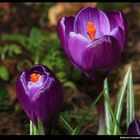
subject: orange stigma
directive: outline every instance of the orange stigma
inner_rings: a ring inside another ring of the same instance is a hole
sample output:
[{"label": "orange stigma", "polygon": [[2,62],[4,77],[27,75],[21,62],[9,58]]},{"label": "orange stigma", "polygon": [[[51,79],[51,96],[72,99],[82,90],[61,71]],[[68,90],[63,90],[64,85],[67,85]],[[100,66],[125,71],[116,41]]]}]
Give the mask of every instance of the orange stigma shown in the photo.
[{"label": "orange stigma", "polygon": [[95,38],[96,29],[95,25],[91,22],[87,22],[87,32],[89,35],[91,40],[94,40]]},{"label": "orange stigma", "polygon": [[36,82],[40,79],[38,78],[42,75],[35,73],[34,73],[30,75],[30,81],[32,82]]}]

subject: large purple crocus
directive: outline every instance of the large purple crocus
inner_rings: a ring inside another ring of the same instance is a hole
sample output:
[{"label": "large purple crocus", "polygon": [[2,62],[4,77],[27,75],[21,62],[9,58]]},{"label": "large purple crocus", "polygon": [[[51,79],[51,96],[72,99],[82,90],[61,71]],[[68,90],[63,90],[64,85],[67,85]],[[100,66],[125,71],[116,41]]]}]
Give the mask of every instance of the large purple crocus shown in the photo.
[{"label": "large purple crocus", "polygon": [[140,135],[140,121],[136,119],[132,121],[129,126],[127,134],[130,135]]},{"label": "large purple crocus", "polygon": [[38,123],[37,121],[38,117],[40,118],[46,131],[50,131],[53,126],[56,122],[59,116],[60,111],[63,100],[63,91],[62,87],[60,83],[48,68],[42,65],[34,65],[29,71],[25,71],[20,74],[17,81],[16,86],[17,93],[18,99],[22,107],[31,121],[35,124],[36,127],[38,127]]},{"label": "large purple crocus", "polygon": [[107,13],[105,13],[99,9],[90,7],[86,7],[78,12],[78,13],[75,17],[71,16],[67,17],[63,17],[58,21],[57,28],[58,36],[60,40],[62,46],[66,54],[75,67],[81,71],[81,72],[90,77],[95,81],[103,81],[105,78],[112,70],[116,64],[120,57],[120,55],[124,48],[127,36],[127,25],[125,17],[122,12],[115,11],[111,11]]},{"label": "large purple crocus", "polygon": [[[127,37],[127,23],[125,17],[123,13],[118,11],[111,11],[107,13],[105,13],[99,9],[90,7],[87,7],[81,10],[80,10],[76,16],[63,17],[58,21],[57,28],[58,37],[59,37],[61,44],[66,54],[74,66],[87,76],[93,79],[96,92],[99,93],[103,90],[103,83],[104,79],[108,76],[113,69],[114,67],[117,63],[124,48]],[[103,98],[102,97],[99,101],[98,107],[99,115],[99,129],[98,134],[104,134],[104,108]]]}]

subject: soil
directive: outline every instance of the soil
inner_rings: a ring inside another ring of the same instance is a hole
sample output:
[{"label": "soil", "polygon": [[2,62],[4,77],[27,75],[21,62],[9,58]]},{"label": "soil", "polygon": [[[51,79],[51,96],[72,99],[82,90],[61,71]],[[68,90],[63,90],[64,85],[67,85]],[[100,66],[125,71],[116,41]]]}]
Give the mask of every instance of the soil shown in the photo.
[{"label": "soil", "polygon": [[[0,117],[1,118],[0,125],[0,135],[27,135],[28,133],[28,131],[23,127],[25,126],[20,124],[24,124],[22,120],[21,122],[21,117],[22,115],[18,112],[9,112],[5,113],[2,117]],[[25,121],[27,118],[24,118]]]}]

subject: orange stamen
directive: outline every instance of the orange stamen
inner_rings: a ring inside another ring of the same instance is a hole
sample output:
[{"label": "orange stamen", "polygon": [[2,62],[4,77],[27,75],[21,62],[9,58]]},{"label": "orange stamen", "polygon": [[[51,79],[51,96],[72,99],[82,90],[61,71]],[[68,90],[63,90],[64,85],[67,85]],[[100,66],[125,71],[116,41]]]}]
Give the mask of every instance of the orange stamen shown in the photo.
[{"label": "orange stamen", "polygon": [[30,81],[32,82],[36,82],[40,79],[38,78],[42,75],[35,73],[34,73],[30,75]]},{"label": "orange stamen", "polygon": [[92,22],[88,22],[87,25],[87,32],[89,35],[91,40],[94,40],[95,38],[96,27],[95,26]]}]

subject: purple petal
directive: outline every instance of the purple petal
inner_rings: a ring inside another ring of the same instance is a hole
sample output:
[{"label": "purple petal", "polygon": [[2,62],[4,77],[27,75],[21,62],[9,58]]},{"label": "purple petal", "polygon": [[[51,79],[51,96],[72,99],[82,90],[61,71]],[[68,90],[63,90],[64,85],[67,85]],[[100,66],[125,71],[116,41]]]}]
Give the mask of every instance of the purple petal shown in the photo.
[{"label": "purple petal", "polygon": [[83,37],[83,36],[70,33],[69,46],[69,52],[72,58],[74,63],[80,71],[91,77],[95,80],[103,80],[109,73],[114,67],[115,64],[117,63],[120,56],[121,49],[119,46],[118,42],[114,37],[110,36],[104,36],[101,38],[96,40],[89,44],[88,43]]},{"label": "purple petal", "polygon": [[60,42],[66,54],[68,55],[67,46],[68,48],[68,37],[70,32],[73,31],[73,27],[74,21],[75,18],[72,16],[68,17],[64,17],[59,20],[57,26],[57,30],[58,36],[60,40]]},{"label": "purple petal", "polygon": [[86,47],[89,43],[90,42],[86,39],[88,38],[86,38],[80,34],[77,34],[73,32],[71,32],[69,36],[69,41],[68,46],[70,57],[69,57],[72,63],[81,71],[82,69],[82,62],[83,64],[82,59],[82,55],[86,48]]},{"label": "purple petal", "polygon": [[125,41],[124,33],[123,32],[122,28],[121,28],[118,26],[112,30],[110,34],[111,35],[115,37],[118,41],[122,50],[123,50],[124,45]]},{"label": "purple petal", "polygon": [[107,13],[108,18],[110,23],[111,30],[113,30],[115,27],[120,26],[124,32],[125,40],[127,39],[127,31],[128,33],[127,28],[127,21],[123,13],[121,12],[115,11],[111,11]]},{"label": "purple petal", "polygon": [[16,87],[17,95],[19,101],[22,106],[23,109],[26,113],[28,117],[32,120],[35,125],[37,120],[36,117],[34,115],[33,108],[31,102],[31,101],[28,95],[28,91],[26,85],[27,87],[26,81],[27,83],[25,76],[25,72],[22,72],[24,73],[20,74],[16,83]]},{"label": "purple petal", "polygon": [[136,119],[132,121],[128,129],[128,133],[126,134],[131,135],[140,135],[140,124],[139,120]]},{"label": "purple petal", "polygon": [[79,33],[83,35],[89,39],[90,39],[89,35],[87,33],[87,22],[93,22],[96,28],[96,30],[95,39],[107,34],[109,34],[110,30],[110,26],[109,21],[105,13],[98,9],[96,8],[89,7],[85,8],[79,11],[79,12],[75,18],[74,25],[74,32]]},{"label": "purple petal", "polygon": [[42,90],[43,87],[44,89],[43,84],[45,82],[47,78],[47,76],[43,75],[42,74],[37,82],[35,82],[29,81],[27,85],[29,98],[32,100],[32,98],[40,91],[38,90]]},{"label": "purple petal", "polygon": [[103,80],[112,70],[118,61],[120,57],[121,51],[121,49],[119,45],[117,40],[113,37],[112,36],[108,36],[106,35],[101,38],[90,44],[89,45],[83,54],[83,64],[85,71],[86,71],[91,75],[93,76],[93,79],[98,80]]},{"label": "purple petal", "polygon": [[44,73],[44,75],[48,73],[51,73],[49,69],[48,68],[43,66],[44,65],[37,64],[35,65],[33,65],[29,72],[30,73],[41,73],[43,75]]},{"label": "purple petal", "polygon": [[38,64],[34,65],[33,65],[31,69],[28,71],[26,71],[26,76],[25,74],[26,80],[26,81],[30,81],[30,75],[33,73],[35,73],[43,75],[47,75],[47,76],[51,74],[52,72],[46,67],[42,65]]},{"label": "purple petal", "polygon": [[46,81],[45,86],[48,87],[44,90],[40,91],[41,92],[37,94],[39,95],[37,96],[32,100],[32,104],[34,109],[34,112],[36,117],[40,117],[43,123],[45,128],[49,130],[54,124],[58,118],[62,103],[63,99],[63,95],[62,92],[63,94],[62,88],[60,84],[61,83],[57,83],[59,82],[54,80],[55,79],[50,79],[48,83]]}]

